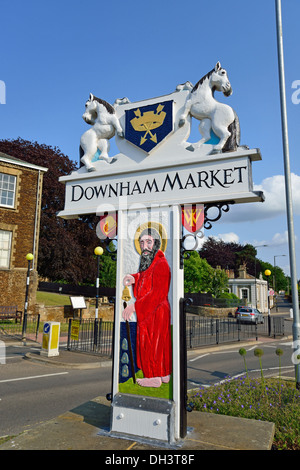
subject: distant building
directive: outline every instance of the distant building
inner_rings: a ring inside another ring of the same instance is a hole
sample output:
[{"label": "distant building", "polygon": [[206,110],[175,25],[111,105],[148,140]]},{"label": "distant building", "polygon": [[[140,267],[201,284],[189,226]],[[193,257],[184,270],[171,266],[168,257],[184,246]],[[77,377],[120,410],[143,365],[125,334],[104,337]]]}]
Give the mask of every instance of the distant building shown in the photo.
[{"label": "distant building", "polygon": [[[233,271],[227,269],[227,274],[229,279],[228,283],[231,291],[233,293],[239,297],[245,305],[250,305],[255,307],[263,313],[268,313],[268,288],[267,281],[263,280],[261,274],[259,279],[256,278],[247,273],[245,266],[240,266],[239,272],[239,276],[235,279]],[[273,305],[273,297],[270,297],[270,309]]]},{"label": "distant building", "polygon": [[37,271],[37,266],[42,190],[43,178],[46,168],[25,162],[0,152],[0,306],[16,306],[24,313],[27,268],[28,264],[25,256],[31,252],[34,256],[31,266],[28,313],[34,313],[35,299],[38,280]]}]

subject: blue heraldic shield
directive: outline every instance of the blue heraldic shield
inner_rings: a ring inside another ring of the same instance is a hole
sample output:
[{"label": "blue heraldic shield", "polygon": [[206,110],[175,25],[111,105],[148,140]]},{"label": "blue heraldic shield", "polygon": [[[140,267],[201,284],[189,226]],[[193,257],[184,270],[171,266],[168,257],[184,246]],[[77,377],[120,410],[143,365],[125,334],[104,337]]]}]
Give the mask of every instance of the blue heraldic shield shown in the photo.
[{"label": "blue heraldic shield", "polygon": [[128,110],[125,111],[125,138],[130,142],[139,148],[148,153],[156,147],[173,129],[173,101],[164,101],[166,102],[157,103]]}]

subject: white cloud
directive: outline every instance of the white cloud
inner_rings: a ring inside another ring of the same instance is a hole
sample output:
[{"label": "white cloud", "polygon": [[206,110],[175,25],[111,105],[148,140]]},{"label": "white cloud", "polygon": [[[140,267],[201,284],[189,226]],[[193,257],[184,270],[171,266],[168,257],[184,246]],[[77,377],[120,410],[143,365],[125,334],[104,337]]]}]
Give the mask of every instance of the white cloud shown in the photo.
[{"label": "white cloud", "polygon": [[218,236],[213,238],[219,239],[225,242],[225,243],[229,243],[233,242],[235,243],[239,243],[239,237],[236,233],[232,232],[228,232],[230,233],[218,234]]},{"label": "white cloud", "polygon": [[[255,246],[260,246],[267,245],[268,247],[272,247],[283,246],[288,247],[288,231],[284,231],[283,233],[278,233],[280,232],[275,233],[271,240],[259,240],[261,241],[255,240],[248,243],[250,243]],[[295,236],[295,241],[297,241],[297,236]]]},{"label": "white cloud", "polygon": [[[264,179],[260,185],[254,185],[254,191],[263,191],[266,200],[262,203],[260,202],[254,203],[238,204],[231,207],[229,212],[226,216],[226,222],[242,222],[266,219],[274,218],[280,215],[286,214],[286,200],[285,179],[283,175],[276,175]],[[293,211],[294,215],[300,215],[300,176],[293,173],[291,175],[291,187],[293,203]]]}]

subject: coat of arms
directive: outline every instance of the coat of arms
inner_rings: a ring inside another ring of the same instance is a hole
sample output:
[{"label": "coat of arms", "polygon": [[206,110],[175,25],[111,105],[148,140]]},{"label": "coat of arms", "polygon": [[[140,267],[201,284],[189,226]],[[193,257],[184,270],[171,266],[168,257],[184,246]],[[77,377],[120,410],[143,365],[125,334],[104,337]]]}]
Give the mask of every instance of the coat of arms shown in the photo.
[{"label": "coat of arms", "polygon": [[138,147],[148,153],[168,135],[173,129],[173,101],[166,101],[161,103],[129,109],[125,111],[125,139]]},{"label": "coat of arms", "polygon": [[203,226],[204,222],[204,204],[190,204],[182,207],[182,224],[187,231],[191,233],[196,233],[200,231]]}]

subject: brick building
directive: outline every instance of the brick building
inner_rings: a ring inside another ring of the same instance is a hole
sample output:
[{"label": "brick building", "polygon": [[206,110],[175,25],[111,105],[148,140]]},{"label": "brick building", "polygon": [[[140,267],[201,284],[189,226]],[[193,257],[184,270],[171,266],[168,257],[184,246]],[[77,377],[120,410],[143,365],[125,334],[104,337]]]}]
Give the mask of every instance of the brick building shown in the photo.
[{"label": "brick building", "polygon": [[34,313],[35,299],[38,280],[37,269],[39,230],[43,176],[48,169],[25,162],[0,152],[0,305],[15,306],[24,313],[27,268],[28,264],[25,256],[31,252],[34,256],[31,266],[28,313]]}]

